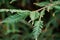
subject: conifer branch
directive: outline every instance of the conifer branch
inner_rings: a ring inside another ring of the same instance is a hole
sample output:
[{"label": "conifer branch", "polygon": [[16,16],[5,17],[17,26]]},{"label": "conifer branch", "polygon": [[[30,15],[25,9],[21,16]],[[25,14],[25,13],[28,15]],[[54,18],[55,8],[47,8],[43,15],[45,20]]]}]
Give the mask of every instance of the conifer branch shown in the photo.
[{"label": "conifer branch", "polygon": [[13,13],[14,12],[27,12],[25,11],[29,12],[31,11],[26,10],[14,9],[0,9],[0,12],[9,12],[9,11]]}]

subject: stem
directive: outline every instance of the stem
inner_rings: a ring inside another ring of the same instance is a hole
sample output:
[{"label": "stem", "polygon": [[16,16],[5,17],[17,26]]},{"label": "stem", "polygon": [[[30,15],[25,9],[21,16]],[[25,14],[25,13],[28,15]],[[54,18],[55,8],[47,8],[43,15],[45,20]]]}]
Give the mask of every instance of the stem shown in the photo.
[{"label": "stem", "polygon": [[0,12],[9,12],[9,11],[13,13],[14,12],[27,12],[25,11],[29,12],[31,12],[27,10],[23,10],[15,9],[0,9]]},{"label": "stem", "polygon": [[[57,2],[54,4],[51,3],[47,5],[46,6],[41,8],[35,11],[40,11],[50,6],[54,6],[55,5],[60,4],[59,0],[58,2]],[[50,0],[50,1],[51,1],[52,0]],[[35,3],[34,2],[34,4],[35,4]]]}]

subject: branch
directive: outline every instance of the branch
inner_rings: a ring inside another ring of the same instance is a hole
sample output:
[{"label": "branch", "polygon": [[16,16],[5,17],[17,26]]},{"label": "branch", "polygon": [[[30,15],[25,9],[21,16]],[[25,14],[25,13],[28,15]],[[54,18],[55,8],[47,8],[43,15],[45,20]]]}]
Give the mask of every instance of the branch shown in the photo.
[{"label": "branch", "polygon": [[23,10],[15,9],[0,9],[0,12],[9,12],[9,11],[13,13],[14,12],[27,12],[25,11],[29,12],[31,12],[27,10]]},{"label": "branch", "polygon": [[[60,2],[58,0],[55,4],[51,3],[37,10],[34,11],[39,11],[43,10],[48,7],[50,6],[54,6],[55,5],[60,4]],[[35,3],[34,2],[34,4],[35,4]]]}]

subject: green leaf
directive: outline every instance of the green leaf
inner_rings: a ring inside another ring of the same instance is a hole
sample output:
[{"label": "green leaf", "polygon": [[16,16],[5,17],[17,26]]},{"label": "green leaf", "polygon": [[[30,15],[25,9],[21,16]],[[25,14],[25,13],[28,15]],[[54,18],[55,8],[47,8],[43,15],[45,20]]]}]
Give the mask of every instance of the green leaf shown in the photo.
[{"label": "green leaf", "polygon": [[60,1],[58,0],[57,1],[53,1],[52,4],[56,4],[54,5],[59,4],[60,4]]},{"label": "green leaf", "polygon": [[48,6],[47,9],[48,12],[54,8],[52,6]]},{"label": "green leaf", "polygon": [[55,9],[60,10],[60,6],[54,6]]},{"label": "green leaf", "polygon": [[11,40],[15,39],[13,40],[19,40],[20,36],[19,34],[13,34],[11,38]]},{"label": "green leaf", "polygon": [[42,30],[43,26],[43,21],[35,21],[34,27],[33,30],[33,34],[34,38],[38,38],[38,37],[40,34]]},{"label": "green leaf", "polygon": [[3,34],[6,35],[10,33],[11,31],[9,27],[11,26],[7,23],[6,23],[3,25],[7,27],[4,27],[7,29],[3,29]]},{"label": "green leaf", "polygon": [[34,3],[38,6],[42,6],[40,7],[45,6],[51,3],[47,2],[41,2],[39,3]]},{"label": "green leaf", "polygon": [[44,16],[45,14],[45,9],[41,11],[40,14],[40,18]]},{"label": "green leaf", "polygon": [[14,15],[12,15],[8,17],[4,20],[3,19],[2,23],[15,23],[21,21],[19,20],[24,20],[29,14],[29,12],[22,12],[20,13],[20,12]]},{"label": "green leaf", "polygon": [[11,24],[10,28],[11,26],[11,29],[10,29],[12,33],[19,32],[19,30],[17,28],[15,24]]},{"label": "green leaf", "polygon": [[59,21],[60,17],[60,10],[56,10],[55,13],[54,11],[56,19],[58,19]]},{"label": "green leaf", "polygon": [[34,20],[38,18],[39,17],[39,13],[35,11],[34,11],[30,13],[30,16],[31,20]]}]

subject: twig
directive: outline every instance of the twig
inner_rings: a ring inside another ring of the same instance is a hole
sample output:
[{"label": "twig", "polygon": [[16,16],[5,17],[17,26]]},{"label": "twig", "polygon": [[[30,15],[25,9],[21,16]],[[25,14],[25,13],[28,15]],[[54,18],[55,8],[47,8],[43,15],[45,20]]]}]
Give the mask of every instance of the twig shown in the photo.
[{"label": "twig", "polygon": [[40,11],[48,7],[49,6],[53,6],[55,4],[51,4],[47,5],[44,7],[37,10],[35,11]]},{"label": "twig", "polygon": [[29,20],[28,23],[29,23],[33,20]]},{"label": "twig", "polygon": [[60,4],[60,2],[57,2],[54,4],[51,3],[45,6],[44,7],[37,10],[34,11],[40,11],[50,6],[53,6],[57,4]]},{"label": "twig", "polygon": [[28,13],[28,10],[24,10],[14,9],[0,9],[0,12],[8,12],[9,11],[13,13],[14,12],[26,12],[27,11]]}]

